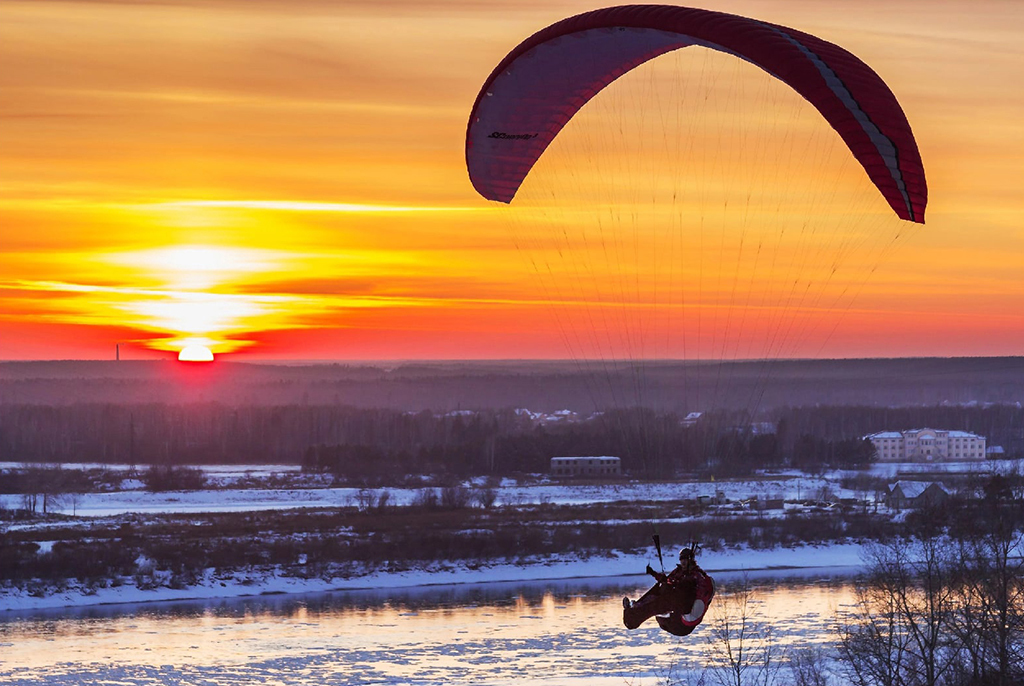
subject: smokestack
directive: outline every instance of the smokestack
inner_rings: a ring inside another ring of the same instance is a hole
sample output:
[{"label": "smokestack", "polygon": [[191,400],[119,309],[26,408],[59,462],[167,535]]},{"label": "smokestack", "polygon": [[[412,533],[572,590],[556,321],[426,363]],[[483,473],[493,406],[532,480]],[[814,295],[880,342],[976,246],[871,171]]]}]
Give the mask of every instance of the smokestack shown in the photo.
[{"label": "smokestack", "polygon": [[115,345],[115,360],[119,362],[120,357],[119,356],[119,343]]}]

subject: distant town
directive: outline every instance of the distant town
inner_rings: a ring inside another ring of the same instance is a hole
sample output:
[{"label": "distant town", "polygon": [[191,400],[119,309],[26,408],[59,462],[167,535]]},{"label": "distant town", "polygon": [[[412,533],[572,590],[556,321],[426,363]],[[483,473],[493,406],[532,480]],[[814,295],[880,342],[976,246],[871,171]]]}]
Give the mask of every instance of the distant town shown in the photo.
[{"label": "distant town", "polygon": [[[668,539],[700,538],[712,550],[865,543],[901,531],[910,515],[928,520],[1024,499],[1024,411],[1016,394],[1014,361],[967,361],[889,364],[885,361],[784,363],[774,373],[778,401],[751,394],[714,407],[696,403],[695,377],[712,389],[715,374],[753,374],[745,363],[721,370],[665,364],[639,405],[627,378],[561,363],[474,363],[383,368],[371,366],[216,366],[175,376],[156,364],[0,364],[0,588],[20,598],[48,598],[61,589],[101,595],[124,585],[139,589],[183,589],[259,578],[353,579],[381,568],[415,570],[506,563],[525,566],[622,554],[648,545],[652,521]],[[931,402],[884,404],[860,402],[869,387]],[[990,373],[990,389],[959,403],[948,400]],[[893,375],[908,368],[922,380],[917,386]],[[602,400],[594,381],[612,385],[614,398]]]}]

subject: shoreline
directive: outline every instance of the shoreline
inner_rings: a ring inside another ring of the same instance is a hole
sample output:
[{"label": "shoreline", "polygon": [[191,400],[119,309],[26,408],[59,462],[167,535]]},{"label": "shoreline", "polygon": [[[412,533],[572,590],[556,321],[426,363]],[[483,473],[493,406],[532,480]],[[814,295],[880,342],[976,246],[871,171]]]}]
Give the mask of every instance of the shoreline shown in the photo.
[{"label": "shoreline", "polygon": [[[0,621],[36,611],[71,611],[78,609],[173,602],[200,602],[271,596],[331,593],[407,592],[412,590],[500,583],[521,584],[581,581],[586,579],[645,578],[644,566],[657,560],[652,550],[649,555],[628,555],[615,550],[604,556],[584,559],[568,557],[536,559],[523,562],[497,562],[468,567],[463,563],[432,563],[421,568],[397,571],[380,570],[349,578],[309,579],[279,575],[270,570],[239,572],[230,580],[207,577],[204,583],[180,589],[162,587],[142,591],[133,585],[103,588],[91,593],[74,588],[37,598],[24,591],[0,592]],[[799,576],[801,571],[813,573],[832,571],[835,576],[853,576],[864,566],[861,559],[862,545],[855,543],[840,543],[831,545],[755,550],[743,547],[720,551],[706,550],[701,557],[702,566],[711,574],[729,578],[752,574],[758,578]]]}]

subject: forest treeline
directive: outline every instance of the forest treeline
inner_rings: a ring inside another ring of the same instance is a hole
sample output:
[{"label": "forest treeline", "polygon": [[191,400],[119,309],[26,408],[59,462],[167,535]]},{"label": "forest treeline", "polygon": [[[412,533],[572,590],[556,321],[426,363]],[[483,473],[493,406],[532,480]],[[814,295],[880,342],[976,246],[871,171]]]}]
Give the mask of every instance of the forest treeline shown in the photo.
[{"label": "forest treeline", "polygon": [[386,480],[389,475],[420,473],[467,475],[547,471],[552,456],[612,455],[621,457],[627,472],[656,476],[711,470],[718,474],[742,474],[759,467],[794,466],[812,470],[818,466],[851,467],[868,462],[872,457],[861,438],[868,433],[926,426],[971,431],[987,437],[990,445],[1002,445],[1010,458],[1024,453],[1024,410],[1014,405],[979,407],[922,407],[892,408],[828,406],[784,409],[753,421],[739,412],[707,413],[690,426],[678,414],[643,410],[614,410],[583,418],[544,422],[527,413],[510,409],[443,413],[370,410],[337,405],[231,406],[218,403],[82,404],[58,406],[0,404],[0,461],[39,463],[90,462],[132,464],[303,464],[308,468],[357,479]]},{"label": "forest treeline", "polygon": [[1009,404],[1024,401],[1024,358],[1001,358],[952,358],[738,361],[719,362],[697,361],[590,362],[582,361],[470,361],[292,365],[256,364],[219,360],[211,366],[187,367],[172,361],[82,361],[0,362],[0,404],[70,405],[75,403],[176,404],[200,401],[217,402],[232,406],[337,405],[405,411],[444,411],[465,408],[524,407],[546,412],[568,408],[581,413],[641,405],[666,413],[718,408],[773,411],[788,406],[922,406],[973,402]]}]

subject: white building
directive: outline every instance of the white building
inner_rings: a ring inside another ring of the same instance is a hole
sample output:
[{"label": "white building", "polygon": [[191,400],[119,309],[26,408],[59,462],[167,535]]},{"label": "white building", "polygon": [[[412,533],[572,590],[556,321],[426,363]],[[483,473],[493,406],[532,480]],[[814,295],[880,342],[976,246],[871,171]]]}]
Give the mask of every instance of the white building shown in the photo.
[{"label": "white building", "polygon": [[601,456],[591,457],[551,457],[550,469],[553,476],[565,477],[588,476],[612,476],[619,475],[621,470],[621,461],[619,457]]},{"label": "white building", "polygon": [[881,462],[982,460],[986,458],[986,439],[973,433],[956,430],[939,430],[924,428],[899,432],[895,431],[881,432],[864,437],[872,442],[877,452],[877,459]]}]

